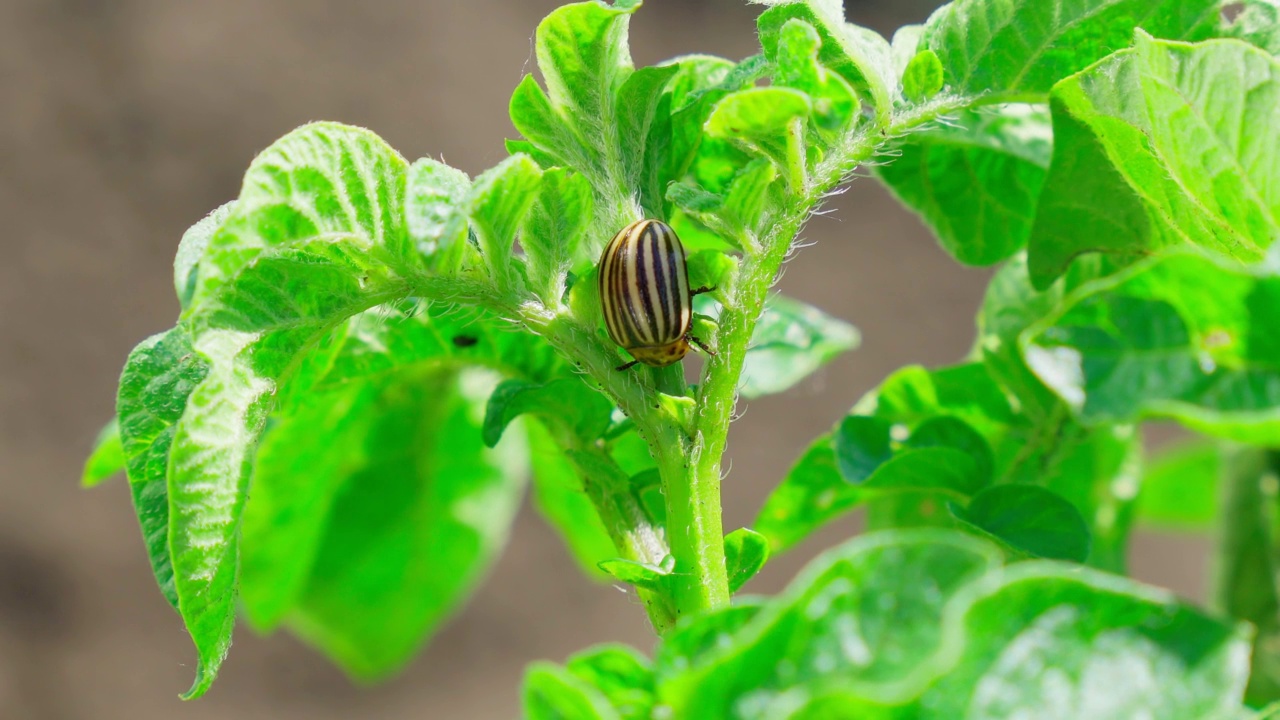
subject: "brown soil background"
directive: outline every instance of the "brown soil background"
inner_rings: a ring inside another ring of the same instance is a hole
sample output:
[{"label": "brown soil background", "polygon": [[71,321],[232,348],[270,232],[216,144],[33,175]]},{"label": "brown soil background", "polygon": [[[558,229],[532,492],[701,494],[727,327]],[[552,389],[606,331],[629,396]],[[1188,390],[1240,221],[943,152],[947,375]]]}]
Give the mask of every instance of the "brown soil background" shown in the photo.
[{"label": "brown soil background", "polygon": [[[240,177],[255,153],[303,121],[332,119],[373,128],[407,157],[436,156],[475,174],[503,158],[502,139],[513,135],[505,110],[509,93],[532,64],[532,30],[555,0],[454,0],[169,2],[158,0],[0,0],[0,718],[7,720],[149,720],[153,718],[509,718],[517,716],[521,668],[536,658],[559,659],[594,642],[622,640],[647,651],[652,645],[642,610],[630,595],[582,580],[551,532],[526,509],[490,582],[401,676],[378,688],[356,688],[323,659],[287,636],[257,637],[242,626],[221,677],[205,700],[183,704],[175,697],[191,682],[194,656],[183,627],[154,588],[125,489],[118,480],[91,493],[77,488],[80,464],[100,424],[111,415],[118,371],[134,343],[171,325],[177,311],[170,278],[173,252],[184,228],[238,192]],[[725,528],[744,526],[801,448],[891,370],[906,363],[953,363],[967,351],[987,271],[960,268],[873,181],[858,180],[804,234],[809,246],[787,266],[781,289],[856,323],[864,345],[787,395],[753,402],[733,431],[725,493]],[[651,0],[633,21],[632,48],[638,64],[698,50],[738,58],[754,52],[754,9],[737,0]],[[1191,539],[1141,535],[1134,545],[1135,574],[1196,597],[1204,571],[1204,545]],[[927,17],[934,0],[853,1],[849,18],[884,32]],[[774,563],[748,589],[773,593],[816,551],[857,531],[852,519]]]}]

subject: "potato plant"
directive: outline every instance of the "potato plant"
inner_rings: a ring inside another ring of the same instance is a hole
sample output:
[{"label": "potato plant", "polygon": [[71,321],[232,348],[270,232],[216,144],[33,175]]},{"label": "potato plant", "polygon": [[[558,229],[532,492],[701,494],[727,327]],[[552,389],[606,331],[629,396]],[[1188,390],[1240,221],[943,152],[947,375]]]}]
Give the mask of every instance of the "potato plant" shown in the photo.
[{"label": "potato plant", "polygon": [[[1280,696],[1280,596],[1276,585],[1280,401],[1280,10],[1274,0],[957,0],[888,39],[846,21],[838,0],[760,1],[759,54],[737,61],[699,54],[634,68],[626,30],[639,0],[566,4],[536,28],[537,70],[512,93],[510,157],[475,178],[430,158],[408,162],[369,130],[332,123],[306,124],[265,149],[249,166],[240,195],[195,224],[178,244],[174,284],[183,309],[174,327],[139,343],[122,370],[116,415],[86,466],[86,485],[124,469],[158,587],[186,623],[199,661],[189,699],[207,692],[226,657],[238,613],[256,631],[289,629],[359,679],[397,671],[470,596],[501,549],[525,490],[591,579],[633,586],[657,636],[653,648],[600,647],[528,670],[523,696],[526,717],[595,720],[658,718],[1254,718]],[[951,367],[898,369],[798,455],[750,527],[725,532],[721,519],[722,458],[734,412],[744,400],[785,390],[858,341],[852,326],[770,290],[810,216],[861,167],[918,214],[959,264],[996,267],[968,357]],[[606,335],[597,275],[603,247],[621,229],[643,218],[666,222],[683,241],[694,299],[692,332],[712,349],[694,378],[682,366],[617,368],[633,359]],[[1211,608],[1199,608],[1124,577],[1126,542],[1135,523],[1196,528],[1218,538]],[[865,511],[869,531],[826,552],[775,598],[736,595],[767,560],[851,511]],[[1145,458],[1141,426],[1149,420],[1180,422],[1190,439],[1172,453]]]}]

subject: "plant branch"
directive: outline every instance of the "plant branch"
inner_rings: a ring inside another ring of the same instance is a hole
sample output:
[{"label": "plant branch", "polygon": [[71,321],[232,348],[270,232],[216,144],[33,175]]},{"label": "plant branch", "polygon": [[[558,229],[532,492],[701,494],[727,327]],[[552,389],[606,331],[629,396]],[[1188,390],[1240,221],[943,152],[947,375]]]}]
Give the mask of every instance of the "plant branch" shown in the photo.
[{"label": "plant branch", "polygon": [[[618,353],[594,330],[568,315],[553,312],[536,302],[481,293],[475,300],[543,336],[601,388],[632,421],[649,446],[661,474],[668,515],[667,538],[675,564],[670,605],[657,611],[650,603],[650,615],[659,631],[670,625],[667,609],[677,617],[727,605],[730,595],[726,570],[720,493],[721,463],[747,349],[769,292],[804,222],[828,193],[892,138],[964,105],[958,98],[941,99],[903,114],[891,125],[871,124],[854,132],[809,173],[788,172],[788,194],[769,214],[769,228],[760,241],[760,252],[745,256],[735,282],[718,294],[723,304],[717,336],[717,353],[706,364],[691,426],[657,402],[658,392],[681,397],[686,391],[680,367],[648,372],[617,373]],[[592,497],[602,518],[619,518],[609,496]],[[622,215],[629,215],[628,201],[605,203]],[[623,539],[618,550],[627,553],[640,553]],[[803,163],[803,145],[791,148]]]},{"label": "plant branch", "polygon": [[[565,449],[583,483],[584,490],[599,514],[620,557],[648,565],[659,566],[669,553],[662,530],[654,525],[639,501],[630,483],[630,479],[599,443],[585,443],[570,433],[557,433],[557,442]],[[657,633],[661,634],[674,625],[676,618],[672,600],[666,594],[645,588],[636,588]]]},{"label": "plant branch", "polygon": [[[668,535],[679,575],[675,590],[678,613],[683,614],[726,605],[730,599],[725,568],[720,491],[722,461],[748,345],[769,293],[806,219],[827,194],[890,139],[958,107],[956,100],[935,102],[903,116],[889,128],[868,127],[851,134],[849,140],[813,171],[807,182],[793,189],[785,205],[772,213],[772,225],[761,240],[762,253],[745,256],[733,288],[720,294],[723,306],[718,320],[717,355],[709,359],[703,373],[689,452],[681,463],[674,458],[660,459],[668,506]],[[804,179],[804,174],[790,173],[794,180]]]}]

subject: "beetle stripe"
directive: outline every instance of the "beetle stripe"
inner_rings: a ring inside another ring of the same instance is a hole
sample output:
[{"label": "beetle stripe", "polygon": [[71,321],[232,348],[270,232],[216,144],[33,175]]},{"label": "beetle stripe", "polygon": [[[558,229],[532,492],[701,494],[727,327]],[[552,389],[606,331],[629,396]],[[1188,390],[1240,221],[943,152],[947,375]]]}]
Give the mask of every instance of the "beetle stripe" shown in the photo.
[{"label": "beetle stripe", "polygon": [[633,274],[631,278],[631,287],[637,300],[635,307],[638,311],[635,318],[639,327],[643,329],[647,344],[657,344],[656,339],[654,311],[648,289],[648,284],[651,276],[649,264],[646,258],[646,242],[647,232],[640,230],[630,248],[631,252],[630,256],[632,260]]},{"label": "beetle stripe", "polygon": [[627,305],[633,330],[645,346],[657,344],[652,332],[652,324],[645,315],[642,294],[642,287],[639,281],[640,241],[644,229],[643,225],[637,225],[628,236],[626,240],[624,258],[626,270],[624,274]]},{"label": "beetle stripe", "polygon": [[621,331],[621,325],[618,314],[617,293],[618,282],[617,275],[617,250],[620,233],[610,241],[603,253],[598,284],[602,310],[607,328],[612,339],[620,345],[626,346],[629,339]]},{"label": "beetle stripe", "polygon": [[609,254],[611,264],[609,294],[613,317],[613,328],[618,336],[616,340],[625,347],[638,345],[639,343],[633,332],[632,323],[628,321],[629,308],[626,307],[625,283],[625,255],[626,235],[624,230],[617,238]]},{"label": "beetle stripe", "polygon": [[623,230],[619,235],[617,244],[614,249],[613,300],[616,306],[615,311],[619,333],[626,339],[627,346],[634,347],[648,344],[647,340],[641,333],[638,327],[636,307],[631,289],[634,274],[633,269],[634,260],[633,241],[639,225],[633,225]]},{"label": "beetle stripe", "polygon": [[649,224],[641,238],[638,249],[639,253],[638,265],[643,273],[636,279],[645,303],[645,317],[655,344],[664,344],[668,338],[664,304],[658,289],[662,283],[663,270],[659,259],[658,236],[653,224]]},{"label": "beetle stripe", "polygon": [[669,271],[671,249],[665,232],[654,223],[650,230],[649,256],[651,261],[653,281],[650,290],[655,302],[660,337],[667,341],[671,340],[676,326],[673,310],[674,302],[669,293],[672,287]]},{"label": "beetle stripe", "polygon": [[689,299],[685,277],[686,272],[684,249],[675,235],[674,231],[668,230],[666,234],[670,251],[666,256],[670,289],[669,294],[672,299],[671,316],[674,333],[682,338],[688,328],[687,309],[689,305]]},{"label": "beetle stripe", "polygon": [[671,271],[676,288],[674,297],[677,299],[676,310],[679,316],[678,321],[679,334],[682,338],[688,330],[691,322],[692,312],[692,305],[688,280],[687,263],[683,247],[675,235],[671,230],[671,243],[674,251],[670,254]]}]

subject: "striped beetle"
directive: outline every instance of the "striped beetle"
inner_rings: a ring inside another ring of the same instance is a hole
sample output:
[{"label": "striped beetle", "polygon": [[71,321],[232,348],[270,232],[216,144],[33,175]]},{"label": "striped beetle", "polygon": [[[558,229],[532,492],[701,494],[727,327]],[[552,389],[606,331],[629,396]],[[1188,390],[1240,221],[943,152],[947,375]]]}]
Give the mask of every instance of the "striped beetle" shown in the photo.
[{"label": "striped beetle", "polygon": [[690,291],[684,249],[672,227],[658,220],[647,219],[635,222],[620,230],[607,245],[601,256],[598,279],[602,309],[608,333],[615,343],[628,351],[636,359],[616,368],[623,371],[638,363],[656,367],[665,367],[682,359],[690,351],[690,341],[712,356],[716,354],[688,332],[692,317],[691,297],[713,289],[704,287]]}]

